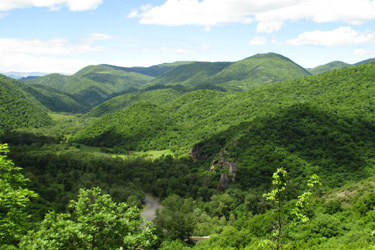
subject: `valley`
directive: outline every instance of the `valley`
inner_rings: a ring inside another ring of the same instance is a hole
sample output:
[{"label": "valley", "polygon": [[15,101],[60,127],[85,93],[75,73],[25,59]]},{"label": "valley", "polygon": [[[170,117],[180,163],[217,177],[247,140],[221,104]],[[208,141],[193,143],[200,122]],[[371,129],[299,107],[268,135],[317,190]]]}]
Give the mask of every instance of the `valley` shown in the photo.
[{"label": "valley", "polygon": [[[336,61],[316,68],[307,70],[282,55],[269,53],[256,55],[236,62],[185,62],[168,63],[146,67],[121,67],[110,65],[94,65],[86,67],[71,76],[52,74],[27,80],[19,81],[0,75],[0,137],[2,147],[0,177],[9,182],[9,187],[35,192],[38,196],[29,195],[23,200],[10,205],[2,197],[15,197],[14,191],[0,195],[0,213],[4,219],[0,220],[0,249],[32,249],[33,244],[41,244],[52,237],[58,243],[66,222],[75,237],[91,237],[90,230],[83,224],[74,224],[80,210],[79,204],[92,204],[95,196],[108,213],[101,220],[110,218],[111,211],[121,211],[138,223],[140,213],[153,223],[143,228],[138,225],[129,226],[131,238],[105,238],[98,249],[116,248],[128,243],[148,249],[275,249],[282,245],[282,249],[372,249],[375,245],[375,200],[373,192],[375,173],[375,61],[371,60],[354,65]],[[30,180],[20,182],[12,178],[5,166],[14,166],[22,168],[10,170]],[[285,173],[285,189],[275,185],[276,171]],[[268,199],[264,195],[277,189],[281,190],[276,200]],[[190,236],[211,236],[195,244],[189,240]],[[308,180],[316,174],[321,185],[310,186]],[[61,225],[61,232],[49,227],[48,223]],[[19,210],[21,221],[15,218],[13,209]],[[153,209],[139,213],[145,204]],[[92,202],[82,202],[85,197]],[[300,204],[301,197],[308,197]]]}]

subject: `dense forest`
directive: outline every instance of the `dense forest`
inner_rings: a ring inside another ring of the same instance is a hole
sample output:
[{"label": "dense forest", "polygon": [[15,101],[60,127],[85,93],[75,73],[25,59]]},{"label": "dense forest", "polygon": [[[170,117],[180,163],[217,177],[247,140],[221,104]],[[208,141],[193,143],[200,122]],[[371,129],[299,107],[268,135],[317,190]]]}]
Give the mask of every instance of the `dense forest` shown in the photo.
[{"label": "dense forest", "polygon": [[[375,62],[371,61],[353,66],[335,62],[309,72],[283,56],[271,53],[254,56],[237,62],[183,62],[157,65],[147,68],[126,68],[107,65],[88,66],[70,77],[54,74],[20,82],[0,75],[0,249],[294,249],[375,249],[375,109]],[[160,199],[161,206],[152,222],[145,222],[140,212],[146,207],[145,194]]]}]

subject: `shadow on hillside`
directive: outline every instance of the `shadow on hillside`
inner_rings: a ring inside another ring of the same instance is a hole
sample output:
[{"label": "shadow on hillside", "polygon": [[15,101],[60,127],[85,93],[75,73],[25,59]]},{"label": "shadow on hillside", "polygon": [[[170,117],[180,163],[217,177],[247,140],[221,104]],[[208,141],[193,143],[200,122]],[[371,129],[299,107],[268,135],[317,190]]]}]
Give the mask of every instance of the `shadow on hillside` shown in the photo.
[{"label": "shadow on hillside", "polygon": [[33,144],[40,145],[55,143],[58,143],[57,138],[41,135],[36,134],[27,132],[15,131],[10,131],[0,137],[0,142],[5,143],[12,145],[29,145]]},{"label": "shadow on hillside", "polygon": [[368,177],[366,173],[366,168],[375,156],[375,126],[371,122],[357,118],[340,117],[334,112],[321,110],[308,104],[296,104],[287,108],[282,112],[269,117],[258,118],[251,122],[245,122],[223,131],[200,143],[199,152],[203,155],[210,156],[217,155],[220,151],[226,158],[236,161],[239,167],[237,174],[237,180],[243,187],[257,187],[261,186],[268,187],[271,182],[272,173],[278,168],[282,167],[287,169],[289,175],[297,181],[302,182],[315,172],[330,186],[340,186],[351,180],[357,180]]}]

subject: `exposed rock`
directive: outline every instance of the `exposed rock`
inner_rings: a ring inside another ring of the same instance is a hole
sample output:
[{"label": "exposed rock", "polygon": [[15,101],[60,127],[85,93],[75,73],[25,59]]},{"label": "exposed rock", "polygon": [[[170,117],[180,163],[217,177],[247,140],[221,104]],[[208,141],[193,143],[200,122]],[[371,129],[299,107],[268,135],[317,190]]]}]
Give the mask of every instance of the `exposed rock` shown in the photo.
[{"label": "exposed rock", "polygon": [[201,144],[197,144],[195,145],[194,145],[192,149],[191,148],[190,153],[194,162],[205,160],[210,156],[208,154],[204,154],[202,155],[199,150],[202,146]]},{"label": "exposed rock", "polygon": [[214,159],[211,164],[211,169],[217,167],[221,169],[228,168],[229,170],[229,174],[232,174],[236,172],[238,168],[238,167],[235,162],[225,160],[222,156],[220,159]]},{"label": "exposed rock", "polygon": [[221,175],[220,179],[217,189],[218,191],[222,191],[228,188],[229,186],[230,180],[228,176],[228,173],[224,173],[222,174]]},{"label": "exposed rock", "polygon": [[228,169],[228,173],[225,173],[221,174],[220,180],[217,189],[218,191],[222,191],[228,188],[230,183],[234,183],[236,178],[236,172],[238,168],[237,164],[234,162],[225,160],[222,154],[220,154],[221,157],[212,161],[210,171],[212,172],[216,172],[216,168],[223,169]]}]

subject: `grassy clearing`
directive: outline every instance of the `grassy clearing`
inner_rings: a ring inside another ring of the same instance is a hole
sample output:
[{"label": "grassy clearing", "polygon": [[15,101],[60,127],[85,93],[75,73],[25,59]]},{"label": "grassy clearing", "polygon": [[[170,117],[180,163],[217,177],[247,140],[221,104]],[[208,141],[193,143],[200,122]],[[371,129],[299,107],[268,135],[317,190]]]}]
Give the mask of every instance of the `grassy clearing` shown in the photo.
[{"label": "grassy clearing", "polygon": [[[131,151],[126,154],[115,154],[106,152],[106,154],[112,155],[112,157],[120,157],[124,159],[139,158],[144,158],[149,159],[151,160],[160,158],[160,157],[169,155],[174,156],[174,154],[171,150],[167,149],[168,150],[159,150],[139,151]],[[78,144],[74,143],[73,145],[78,148],[83,152],[92,153],[101,153],[101,148],[99,147],[95,147],[89,146],[82,144]],[[105,149],[109,151],[112,149]]]},{"label": "grassy clearing", "polygon": [[53,121],[58,122],[65,122],[69,121],[68,122],[72,120],[77,118],[79,115],[68,114],[60,113],[48,113],[48,114],[51,118]]}]

